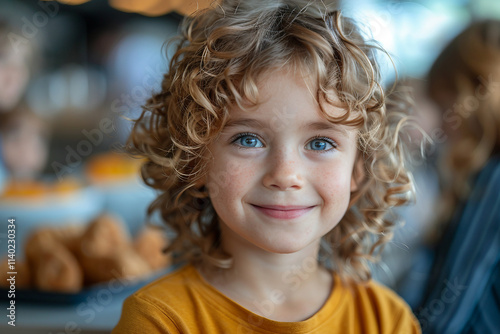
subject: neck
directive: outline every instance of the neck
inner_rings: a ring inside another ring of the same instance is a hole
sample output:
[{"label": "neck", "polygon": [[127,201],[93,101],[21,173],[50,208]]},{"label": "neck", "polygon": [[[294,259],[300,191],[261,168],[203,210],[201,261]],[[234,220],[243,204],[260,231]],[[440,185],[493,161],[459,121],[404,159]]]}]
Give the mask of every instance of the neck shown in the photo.
[{"label": "neck", "polygon": [[331,274],[325,269],[318,265],[317,258],[319,247],[319,242],[293,253],[287,254],[280,254],[269,252],[223,229],[222,234],[222,249],[232,257],[233,261],[231,268],[214,270],[207,267],[201,268],[201,272],[208,282],[224,294],[245,307],[266,317],[270,317],[282,305],[303,304],[304,300],[316,301],[316,306],[312,311],[306,310],[304,315],[311,315],[321,306],[329,295],[331,289],[332,279]]}]

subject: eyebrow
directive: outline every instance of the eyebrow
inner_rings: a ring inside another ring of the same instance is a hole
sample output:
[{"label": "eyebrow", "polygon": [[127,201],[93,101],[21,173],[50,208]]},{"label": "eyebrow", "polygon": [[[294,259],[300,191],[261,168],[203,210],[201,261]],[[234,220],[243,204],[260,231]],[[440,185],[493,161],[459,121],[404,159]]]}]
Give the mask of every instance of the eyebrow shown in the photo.
[{"label": "eyebrow", "polygon": [[338,124],[327,122],[315,121],[317,122],[312,122],[307,124],[303,126],[301,126],[301,129],[306,128],[313,130],[333,130],[345,136],[348,136],[347,130],[343,127]]},{"label": "eyebrow", "polygon": [[[320,131],[323,130],[333,130],[344,136],[348,137],[348,133],[346,129],[338,124],[331,123],[327,121],[315,121],[301,126],[300,129],[307,129]],[[253,127],[263,129],[267,127],[257,119],[247,118],[240,118],[242,119],[230,120],[225,124],[225,129],[232,127],[243,126]]]},{"label": "eyebrow", "polygon": [[244,118],[240,118],[242,119],[230,120],[228,121],[224,127],[226,129],[231,127],[240,126],[246,126],[253,127],[264,128],[264,126],[261,122],[256,119]]}]

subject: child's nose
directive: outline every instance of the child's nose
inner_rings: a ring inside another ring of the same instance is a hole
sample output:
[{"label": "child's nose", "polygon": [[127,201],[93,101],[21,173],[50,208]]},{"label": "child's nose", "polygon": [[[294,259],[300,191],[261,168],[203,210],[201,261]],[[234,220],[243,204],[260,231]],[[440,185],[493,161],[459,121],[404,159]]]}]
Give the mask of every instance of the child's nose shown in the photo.
[{"label": "child's nose", "polygon": [[275,190],[280,190],[284,191],[289,190],[297,190],[302,188],[304,183],[303,174],[300,158],[297,152],[282,150],[269,156],[268,165],[269,167],[263,179],[263,184],[268,188]]}]

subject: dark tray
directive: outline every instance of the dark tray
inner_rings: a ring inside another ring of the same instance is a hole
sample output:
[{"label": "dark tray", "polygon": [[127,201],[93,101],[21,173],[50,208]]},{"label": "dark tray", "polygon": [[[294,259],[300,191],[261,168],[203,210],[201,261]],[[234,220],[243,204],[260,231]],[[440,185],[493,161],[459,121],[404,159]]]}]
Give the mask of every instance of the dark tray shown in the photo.
[{"label": "dark tray", "polygon": [[[116,296],[126,294],[130,294],[143,286],[164,275],[174,270],[174,267],[170,267],[163,270],[158,271],[151,275],[145,278],[132,280],[122,279],[114,279],[110,281],[101,283],[86,287],[77,293],[67,293],[42,291],[34,289],[16,289],[15,294],[15,298],[11,298],[17,303],[21,302],[26,303],[61,304],[61,305],[76,304],[89,301],[89,298],[96,298],[102,300],[107,300],[112,299]],[[10,290],[6,288],[0,288],[0,300],[4,301],[12,300],[8,296]]]}]

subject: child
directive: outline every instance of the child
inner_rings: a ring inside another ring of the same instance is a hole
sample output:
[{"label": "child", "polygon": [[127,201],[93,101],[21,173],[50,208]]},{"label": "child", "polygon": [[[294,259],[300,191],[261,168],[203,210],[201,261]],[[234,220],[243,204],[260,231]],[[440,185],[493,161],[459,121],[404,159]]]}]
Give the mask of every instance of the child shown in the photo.
[{"label": "child", "polygon": [[[24,94],[29,81],[30,73],[35,64],[33,56],[36,52],[36,43],[20,36],[22,36],[22,31],[20,27],[11,22],[15,20],[11,17],[7,20],[8,15],[3,10],[0,14],[0,126],[5,126],[4,118],[6,114],[14,112]],[[3,191],[9,174],[8,168],[5,164],[4,152],[2,150],[2,139],[0,136],[0,193]],[[22,16],[19,16],[19,22]]]},{"label": "child", "polygon": [[420,295],[424,297],[417,309],[424,333],[497,333],[500,325],[500,301],[498,297],[500,289],[500,101],[498,91],[500,63],[500,20],[486,20],[471,24],[444,49],[432,66],[428,76],[428,93],[440,109],[439,118],[442,122],[434,133],[440,133],[440,142],[446,144],[446,149],[441,150],[442,166],[442,193],[439,208],[442,214],[438,216],[436,234],[441,237],[434,253],[434,264],[425,287],[412,286],[414,291],[420,291]]},{"label": "child", "polygon": [[36,44],[28,39],[22,37],[21,29],[8,22],[5,18],[0,15],[0,107],[0,114],[11,111],[19,102],[24,94],[30,78],[30,73],[35,65],[35,61],[34,57]]},{"label": "child", "polygon": [[397,135],[399,127],[391,122],[386,110],[384,93],[379,83],[379,73],[373,58],[374,48],[365,43],[352,22],[335,11],[327,12],[314,1],[302,6],[298,1],[225,1],[218,7],[187,18],[183,39],[162,84],[162,91],[150,99],[131,136],[132,146],[148,158],[142,170],[145,182],[161,192],[149,211],[157,210],[176,233],[168,250],[190,264],[143,288],[127,299],[114,333],[419,333],[419,326],[406,304],[391,291],[371,281],[366,261],[374,254],[374,248],[390,240],[393,223],[385,218],[390,207],[406,203],[412,192],[410,177],[403,164],[403,149]]},{"label": "child", "polygon": [[3,160],[10,179],[20,181],[34,181],[40,176],[46,164],[48,157],[50,128],[48,122],[34,112],[25,105],[21,104],[8,113],[0,114],[0,150],[3,155]]}]

